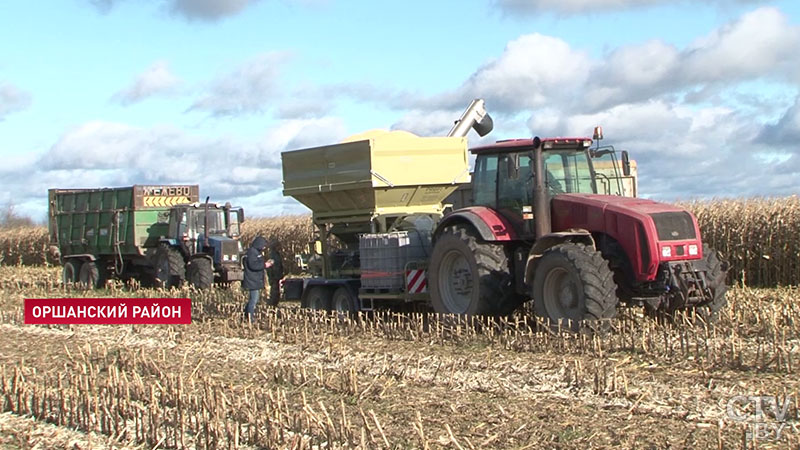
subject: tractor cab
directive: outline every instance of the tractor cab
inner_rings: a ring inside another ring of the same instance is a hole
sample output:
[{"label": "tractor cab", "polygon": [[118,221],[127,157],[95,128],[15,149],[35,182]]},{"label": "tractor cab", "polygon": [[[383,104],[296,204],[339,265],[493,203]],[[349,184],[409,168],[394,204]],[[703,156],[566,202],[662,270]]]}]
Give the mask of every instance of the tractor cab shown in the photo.
[{"label": "tractor cab", "polygon": [[241,280],[241,264],[240,259],[242,248],[239,238],[244,217],[243,209],[239,207],[233,209],[229,203],[223,205],[207,202],[180,205],[173,207],[170,212],[169,230],[170,242],[180,250],[186,260],[190,261],[201,258],[208,260],[211,264],[214,272],[220,277],[222,282]]},{"label": "tractor cab", "polygon": [[[537,172],[542,174],[544,193],[547,200],[558,194],[576,193],[630,196],[622,182],[623,178],[630,175],[630,161],[626,151],[622,151],[618,160],[616,150],[610,146],[592,148],[592,138],[553,138],[543,139],[536,138],[499,141],[495,144],[471,149],[473,153],[477,155],[473,177],[473,205],[489,207],[496,210],[509,221],[519,236],[524,238],[536,236],[533,221]],[[538,171],[536,166],[537,148],[541,155],[541,166]],[[596,129],[595,138],[602,139],[602,133],[598,137]]]}]

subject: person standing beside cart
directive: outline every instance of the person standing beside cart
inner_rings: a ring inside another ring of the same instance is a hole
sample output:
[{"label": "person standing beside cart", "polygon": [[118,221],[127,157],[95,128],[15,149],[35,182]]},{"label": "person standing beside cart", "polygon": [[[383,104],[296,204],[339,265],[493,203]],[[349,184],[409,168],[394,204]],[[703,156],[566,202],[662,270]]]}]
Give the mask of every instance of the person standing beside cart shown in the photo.
[{"label": "person standing beside cart", "polygon": [[282,259],[282,256],[278,248],[278,241],[274,238],[269,241],[269,258],[266,263],[267,271],[267,276],[270,288],[269,293],[269,298],[267,304],[271,306],[277,306],[280,298],[280,281],[284,275]]},{"label": "person standing beside cart", "polygon": [[249,291],[248,297],[248,301],[245,306],[244,315],[244,320],[252,321],[256,306],[260,298],[260,292],[265,286],[265,271],[267,264],[264,258],[263,252],[267,245],[266,239],[261,236],[257,236],[253,241],[247,251],[244,260],[244,275],[242,285],[243,289]]}]

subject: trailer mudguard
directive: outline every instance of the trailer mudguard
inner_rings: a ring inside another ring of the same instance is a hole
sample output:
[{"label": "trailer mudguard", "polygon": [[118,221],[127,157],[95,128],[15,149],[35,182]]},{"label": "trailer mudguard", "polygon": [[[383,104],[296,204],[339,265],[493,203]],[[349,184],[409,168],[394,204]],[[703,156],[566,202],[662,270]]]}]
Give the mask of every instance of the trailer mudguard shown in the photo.
[{"label": "trailer mudguard", "polygon": [[480,206],[473,206],[458,210],[444,217],[438,224],[434,239],[436,239],[446,227],[458,224],[469,224],[477,231],[482,239],[489,242],[504,241],[512,241],[517,240],[517,235],[513,228],[507,219],[491,208]]}]

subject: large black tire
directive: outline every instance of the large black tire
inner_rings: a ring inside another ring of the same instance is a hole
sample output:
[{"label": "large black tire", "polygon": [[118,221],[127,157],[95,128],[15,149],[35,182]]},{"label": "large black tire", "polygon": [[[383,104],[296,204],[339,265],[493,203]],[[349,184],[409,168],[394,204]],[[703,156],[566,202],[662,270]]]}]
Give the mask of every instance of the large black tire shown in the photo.
[{"label": "large black tire", "polygon": [[102,276],[97,264],[93,261],[86,261],[81,264],[78,276],[78,282],[81,287],[85,289],[98,289],[104,286],[105,282],[104,277]]},{"label": "large black tire", "polygon": [[62,269],[62,281],[64,285],[68,285],[76,283],[78,279],[78,275],[80,268],[80,261],[71,260],[65,262]]},{"label": "large black tire", "polygon": [[348,288],[344,286],[340,286],[333,292],[331,307],[333,311],[345,314],[355,314],[357,311],[357,300]]},{"label": "large black tire", "polygon": [[213,266],[209,259],[203,257],[199,257],[191,260],[188,265],[186,271],[187,275],[187,279],[192,286],[198,289],[207,289],[211,288],[214,279]]},{"label": "large black tire", "polygon": [[429,284],[432,306],[436,312],[450,314],[481,315],[498,315],[509,314],[522,302],[513,290],[513,281],[505,248],[501,245],[479,241],[474,232],[462,226],[457,225],[446,228],[436,241],[432,253],[429,272]]},{"label": "large black tire", "polygon": [[330,311],[332,302],[332,290],[324,286],[312,286],[308,291],[304,298],[302,306],[309,309]]},{"label": "large black tire", "polygon": [[719,313],[722,308],[727,305],[727,299],[726,297],[727,287],[724,275],[726,272],[716,250],[704,244],[703,247],[703,254],[708,268],[707,277],[708,283],[713,295],[712,301],[702,306],[696,308],[697,314],[707,323],[713,323],[718,319]]},{"label": "large black tire", "polygon": [[185,265],[182,254],[176,249],[165,244],[161,244],[158,249],[156,255],[155,286],[163,288],[180,287],[185,279]]},{"label": "large black tire", "polygon": [[584,321],[596,321],[615,317],[618,300],[616,293],[617,287],[607,261],[602,256],[600,252],[583,244],[567,243],[551,247],[536,264],[532,293],[535,314],[548,320],[550,324],[578,330]]}]

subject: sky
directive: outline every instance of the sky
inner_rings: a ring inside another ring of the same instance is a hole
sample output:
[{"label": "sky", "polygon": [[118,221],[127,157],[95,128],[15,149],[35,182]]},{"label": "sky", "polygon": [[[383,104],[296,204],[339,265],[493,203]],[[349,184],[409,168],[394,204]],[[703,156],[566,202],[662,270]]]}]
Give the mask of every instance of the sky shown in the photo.
[{"label": "sky", "polygon": [[594,125],[604,126],[604,143],[628,150],[639,165],[639,195],[664,201],[746,196],[781,196],[800,194],[800,2],[745,0],[483,0],[470,1],[262,0],[7,0],[0,3],[0,204],[42,222],[46,216],[48,188],[107,187],[140,184],[200,184],[202,197],[243,206],[249,216],[270,216],[308,212],[301,204],[281,194],[281,151],[333,143],[369,129],[402,129],[426,136],[444,135],[472,98],[484,98],[496,129],[484,138],[469,134],[471,146],[508,138],[591,135]]}]

